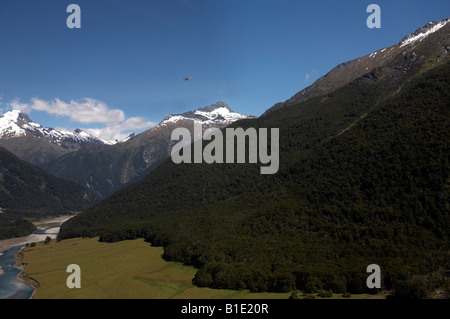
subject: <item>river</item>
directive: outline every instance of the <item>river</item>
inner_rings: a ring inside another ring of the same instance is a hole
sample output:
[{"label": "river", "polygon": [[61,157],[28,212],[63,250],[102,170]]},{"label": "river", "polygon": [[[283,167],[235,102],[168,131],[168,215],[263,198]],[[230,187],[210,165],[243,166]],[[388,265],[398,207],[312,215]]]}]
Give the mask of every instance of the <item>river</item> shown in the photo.
[{"label": "river", "polygon": [[16,263],[15,255],[28,243],[44,241],[47,236],[53,239],[57,238],[61,224],[73,216],[62,216],[57,218],[47,220],[35,223],[36,227],[38,228],[36,232],[26,237],[16,238],[4,240],[0,240],[0,299],[29,299],[35,290],[30,286],[17,278],[21,270],[14,267]]}]

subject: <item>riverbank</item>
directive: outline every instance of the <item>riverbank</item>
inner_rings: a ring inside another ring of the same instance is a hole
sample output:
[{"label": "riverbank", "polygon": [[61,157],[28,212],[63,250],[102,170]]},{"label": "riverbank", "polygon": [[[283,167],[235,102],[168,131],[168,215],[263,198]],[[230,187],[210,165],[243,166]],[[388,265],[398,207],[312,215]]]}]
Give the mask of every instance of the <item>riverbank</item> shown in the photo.
[{"label": "riverbank", "polygon": [[18,259],[14,267],[19,270],[20,270],[20,272],[17,277],[17,279],[32,287],[33,291],[31,295],[28,299],[32,299],[40,285],[38,281],[28,276],[24,271],[27,265],[27,264],[22,262],[24,257],[22,251],[25,247],[24,247],[14,256]]},{"label": "riverbank", "polygon": [[23,249],[29,244],[43,242],[48,237],[55,240],[58,234],[61,224],[74,216],[72,215],[66,215],[53,218],[49,218],[33,222],[38,229],[34,234],[24,237],[0,240],[0,258],[8,258],[8,261],[2,266],[7,268],[3,269],[0,263],[0,299],[8,298],[9,299],[31,299],[41,284],[22,271],[26,267],[26,263],[23,263]]},{"label": "riverbank", "polygon": [[17,278],[20,274],[21,270],[15,267],[17,262],[16,255],[20,252],[21,246],[16,246],[3,253],[0,257],[0,267],[3,267],[4,273],[0,277],[0,299],[28,299],[33,294],[34,288]]},{"label": "riverbank", "polygon": [[[4,240],[0,240],[0,254],[16,246],[23,245],[30,243],[44,241],[46,236],[50,236],[52,239],[57,237],[53,235],[36,234],[36,232],[31,235],[17,238],[6,239]],[[34,222],[32,223],[39,229],[43,229],[47,227],[55,226],[55,227],[59,226],[66,221],[74,215],[65,215],[54,218],[46,219]],[[0,271],[0,275],[2,274]]]}]

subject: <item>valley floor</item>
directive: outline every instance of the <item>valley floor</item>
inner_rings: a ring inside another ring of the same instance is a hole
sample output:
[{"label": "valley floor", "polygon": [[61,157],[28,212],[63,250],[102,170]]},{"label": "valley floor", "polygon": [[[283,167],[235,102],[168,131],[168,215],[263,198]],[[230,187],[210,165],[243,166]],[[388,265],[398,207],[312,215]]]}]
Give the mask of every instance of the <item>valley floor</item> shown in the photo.
[{"label": "valley floor", "polygon": [[[220,290],[196,287],[191,283],[197,269],[173,262],[167,262],[162,259],[163,248],[157,247],[152,247],[142,239],[120,242],[111,244],[98,242],[98,238],[84,239],[77,238],[62,241],[58,243],[54,241],[46,245],[41,243],[33,247],[28,247],[23,250],[23,258],[21,262],[27,264],[24,271],[28,277],[35,279],[41,285],[32,298],[39,299],[69,299],[73,298],[86,299],[188,299],[206,299],[221,298],[234,299],[257,298],[280,298],[285,299],[289,297],[289,293],[282,294],[276,293],[251,293],[247,291]],[[78,264],[81,269],[81,289],[69,289],[66,285],[67,278],[70,274],[66,272],[67,266],[71,264]]]},{"label": "valley floor", "polygon": [[[23,250],[23,258],[21,262],[27,265],[24,271],[27,276],[39,282],[40,286],[32,298],[39,299],[70,299],[74,298],[81,299],[221,299],[288,299],[291,293],[252,293],[248,291],[238,291],[195,287],[191,282],[196,272],[195,268],[174,262],[167,262],[162,259],[163,247],[152,247],[142,239],[110,243],[99,242],[97,238],[84,239],[76,238],[59,242],[53,241],[48,244],[39,243],[34,247],[28,247]],[[66,271],[69,264],[76,264],[80,266],[81,272],[81,289],[69,289],[66,285],[66,281],[69,275]]]}]

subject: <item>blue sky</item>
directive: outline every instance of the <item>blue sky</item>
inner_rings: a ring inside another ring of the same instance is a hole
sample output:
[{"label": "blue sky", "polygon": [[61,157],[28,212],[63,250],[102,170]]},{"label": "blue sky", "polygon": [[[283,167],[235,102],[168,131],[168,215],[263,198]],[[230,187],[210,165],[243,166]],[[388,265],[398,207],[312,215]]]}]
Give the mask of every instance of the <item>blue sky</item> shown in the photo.
[{"label": "blue sky", "polygon": [[[343,1],[257,0],[40,0],[0,0],[0,107],[4,112],[13,105],[29,106],[35,97],[42,105],[42,111],[31,110],[30,118],[46,126],[71,128],[97,128],[100,135],[116,130],[124,134],[128,129],[138,132],[161,120],[169,113],[179,113],[221,101],[228,103],[233,110],[240,113],[260,115],[274,104],[287,99],[316,80],[338,64],[397,43],[406,35],[430,21],[443,19],[450,16],[450,0],[415,1],[411,0],[355,0]],[[73,2],[81,7],[81,29],[68,29],[66,8]],[[373,2],[381,7],[381,29],[368,29],[366,8]],[[85,107],[95,109],[95,116],[71,116],[67,112],[73,108],[72,115]],[[183,76],[193,77],[190,81],[181,80]]]}]

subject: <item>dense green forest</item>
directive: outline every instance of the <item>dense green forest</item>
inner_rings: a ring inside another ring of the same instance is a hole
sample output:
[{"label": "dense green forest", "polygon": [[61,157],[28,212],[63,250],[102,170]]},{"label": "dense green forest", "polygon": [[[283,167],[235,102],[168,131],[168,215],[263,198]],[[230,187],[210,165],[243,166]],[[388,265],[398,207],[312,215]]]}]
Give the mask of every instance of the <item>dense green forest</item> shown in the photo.
[{"label": "dense green forest", "polygon": [[0,240],[10,238],[26,236],[34,232],[36,228],[30,221],[22,219],[17,216],[11,216],[4,214],[0,214]]},{"label": "dense green forest", "polygon": [[233,127],[280,128],[280,169],[276,175],[263,175],[259,173],[260,164],[175,164],[168,160],[140,182],[116,193],[64,224],[60,234],[61,238],[100,235],[100,240],[109,242],[142,237],[154,245],[164,245],[164,258],[199,267],[194,280],[195,285],[217,288],[248,289],[255,291],[288,291],[296,289],[311,293],[320,290],[356,293],[368,292],[366,266],[374,263],[380,265],[383,277],[383,289],[390,289],[413,278],[421,278],[449,268],[449,146],[450,64],[446,63],[426,73],[400,81],[385,70],[377,69],[332,93],[279,109],[259,119],[236,122]]},{"label": "dense green forest", "polygon": [[94,202],[95,198],[88,194],[82,187],[77,184],[56,178],[45,171],[33,165],[21,160],[11,153],[0,147],[0,239],[22,236],[32,233],[35,229],[34,225],[24,218],[40,218],[48,216],[56,216],[70,212],[85,209]]}]

